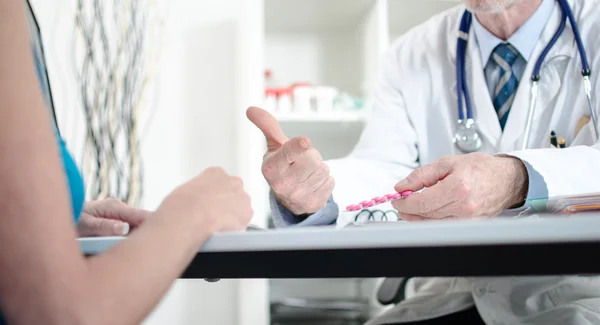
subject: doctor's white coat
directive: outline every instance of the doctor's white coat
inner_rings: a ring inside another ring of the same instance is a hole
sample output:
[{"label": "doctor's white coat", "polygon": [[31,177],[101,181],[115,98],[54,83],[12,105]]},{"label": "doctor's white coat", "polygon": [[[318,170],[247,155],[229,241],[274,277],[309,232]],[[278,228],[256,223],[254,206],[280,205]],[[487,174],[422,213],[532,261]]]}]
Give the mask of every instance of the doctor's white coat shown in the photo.
[{"label": "doctor's white coat", "polygon": [[[397,181],[403,178],[418,166],[430,163],[444,156],[461,154],[452,143],[457,119],[457,103],[455,69],[456,42],[459,22],[465,7],[459,6],[434,17],[398,39],[382,59],[380,78],[372,101],[373,114],[356,148],[349,157],[328,162],[336,180],[335,199],[341,206],[389,192]],[[591,123],[577,133],[575,127],[581,118],[589,115],[581,74],[581,64],[570,24],[547,56],[542,67],[539,96],[534,118],[529,150],[520,151],[524,135],[528,107],[530,100],[531,75],[535,61],[558,27],[561,13],[556,4],[554,11],[537,45],[521,80],[504,132],[502,132],[486,84],[480,55],[472,31],[468,44],[466,73],[476,121],[483,138],[482,152],[511,154],[529,163],[541,177],[529,180],[552,196],[600,191],[600,142],[596,141]],[[414,279],[409,299],[367,324],[389,324],[433,318],[465,309],[475,305],[487,324],[534,324],[538,325],[600,324],[600,277],[567,277],[483,278],[476,279],[456,278]],[[571,6],[579,26],[592,70],[593,93],[596,99],[596,111],[600,114],[600,7],[600,0],[570,0]],[[550,149],[549,137],[552,130],[566,138],[568,149]],[[338,219],[338,224],[346,223],[351,216],[342,214]],[[600,260],[600,254],[589,258]]]}]

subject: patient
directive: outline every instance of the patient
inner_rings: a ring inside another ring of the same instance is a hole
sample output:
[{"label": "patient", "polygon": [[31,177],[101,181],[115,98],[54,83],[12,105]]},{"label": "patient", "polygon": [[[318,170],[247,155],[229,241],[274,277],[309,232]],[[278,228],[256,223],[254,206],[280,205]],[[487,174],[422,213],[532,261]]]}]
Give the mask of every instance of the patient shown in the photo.
[{"label": "patient", "polygon": [[[0,311],[7,324],[139,324],[154,307],[172,283],[182,272],[205,241],[216,232],[241,230],[245,229],[252,215],[249,196],[244,192],[241,180],[230,176],[219,168],[210,168],[173,191],[154,213],[136,210],[114,200],[101,201],[83,205],[83,185],[80,174],[50,118],[51,102],[42,49],[32,13],[25,0],[0,0],[0,165]],[[121,234],[127,233],[126,224],[102,221],[103,217],[119,215],[138,228],[127,240],[103,254],[87,259],[82,256],[76,241],[77,234],[73,222],[81,215],[80,235]]]}]

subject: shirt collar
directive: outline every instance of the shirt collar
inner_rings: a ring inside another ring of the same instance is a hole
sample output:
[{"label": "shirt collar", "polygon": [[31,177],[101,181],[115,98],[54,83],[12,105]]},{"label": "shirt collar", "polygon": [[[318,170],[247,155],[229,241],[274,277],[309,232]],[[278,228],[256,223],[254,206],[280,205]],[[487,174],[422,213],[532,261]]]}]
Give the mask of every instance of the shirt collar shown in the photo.
[{"label": "shirt collar", "polygon": [[[515,47],[523,58],[527,62],[531,56],[540,37],[548,21],[552,14],[556,0],[543,0],[532,16],[506,41]],[[484,70],[493,51],[499,44],[504,43],[504,41],[494,35],[485,28],[476,18],[473,21],[473,28],[480,52]]]}]

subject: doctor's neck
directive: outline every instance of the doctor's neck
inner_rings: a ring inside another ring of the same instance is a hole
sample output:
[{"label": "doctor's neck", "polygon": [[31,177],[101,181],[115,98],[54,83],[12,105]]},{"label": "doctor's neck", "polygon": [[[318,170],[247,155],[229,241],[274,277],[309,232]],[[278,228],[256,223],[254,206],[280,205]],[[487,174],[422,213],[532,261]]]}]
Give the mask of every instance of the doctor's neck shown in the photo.
[{"label": "doctor's neck", "polygon": [[535,12],[542,2],[542,0],[464,0],[470,10],[474,12],[479,22],[490,32],[502,40],[508,40]]}]

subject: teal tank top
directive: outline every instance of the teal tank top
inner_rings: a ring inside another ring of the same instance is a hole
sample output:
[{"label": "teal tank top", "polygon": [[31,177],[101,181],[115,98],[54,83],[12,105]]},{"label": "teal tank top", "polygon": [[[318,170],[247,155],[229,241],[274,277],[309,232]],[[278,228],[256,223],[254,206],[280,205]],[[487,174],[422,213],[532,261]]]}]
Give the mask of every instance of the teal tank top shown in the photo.
[{"label": "teal tank top", "polygon": [[[68,150],[65,143],[61,137],[56,121],[56,117],[54,113],[54,108],[47,70],[45,57],[43,49],[39,27],[29,1],[25,1],[28,12],[28,19],[30,30],[32,50],[37,74],[46,104],[52,112],[55,138],[56,142],[61,158],[65,176],[69,187],[73,220],[76,222],[80,215],[83,207],[85,196],[83,179],[75,162]],[[4,325],[3,317],[0,312],[0,325]]]}]

